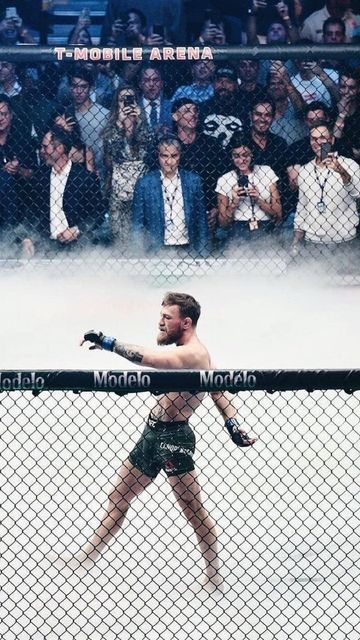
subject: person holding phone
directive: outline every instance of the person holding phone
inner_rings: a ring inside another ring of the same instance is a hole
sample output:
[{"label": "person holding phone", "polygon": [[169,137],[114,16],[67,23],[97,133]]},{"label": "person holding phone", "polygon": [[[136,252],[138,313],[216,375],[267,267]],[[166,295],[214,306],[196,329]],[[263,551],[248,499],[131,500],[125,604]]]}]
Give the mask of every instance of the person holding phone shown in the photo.
[{"label": "person holding phone", "polygon": [[282,211],[279,192],[277,185],[278,178],[272,169],[268,166],[255,164],[251,145],[241,132],[235,132],[229,143],[229,149],[234,169],[219,178],[216,188],[218,200],[219,227],[229,230],[229,237],[244,240],[252,240],[271,231],[281,221]]},{"label": "person holding phone", "polygon": [[330,125],[325,123],[315,125],[310,131],[310,144],[315,158],[299,168],[297,181],[299,193],[298,203],[294,223],[294,235],[291,251],[291,256],[296,256],[299,252],[303,240],[311,254],[318,255],[323,247],[334,249],[345,244],[351,246],[356,237],[359,220],[356,201],[360,196],[360,167],[354,160],[338,155],[333,149],[335,139]]},{"label": "person holding phone", "polygon": [[134,88],[130,85],[120,87],[115,93],[108,123],[103,133],[105,165],[106,169],[105,191],[109,199],[109,207],[112,231],[115,238],[120,247],[125,250],[127,246],[130,232],[131,210],[134,188],[137,180],[146,170],[146,158],[151,141],[151,134],[143,111],[140,107]]}]

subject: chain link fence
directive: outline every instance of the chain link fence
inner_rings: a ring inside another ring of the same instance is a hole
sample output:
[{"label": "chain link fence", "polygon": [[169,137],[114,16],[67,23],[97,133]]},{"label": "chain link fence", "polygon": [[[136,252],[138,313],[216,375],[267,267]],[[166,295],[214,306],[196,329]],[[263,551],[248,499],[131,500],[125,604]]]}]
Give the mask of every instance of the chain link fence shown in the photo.
[{"label": "chain link fence", "polygon": [[153,49],[131,50],[126,60],[116,60],[111,49],[4,47],[0,67],[0,105],[2,141],[0,148],[0,185],[1,199],[0,236],[2,261],[60,259],[69,270],[73,259],[89,260],[100,268],[104,263],[132,261],[146,271],[148,259],[163,258],[186,273],[190,262],[200,274],[232,260],[243,273],[258,268],[283,273],[309,261],[313,269],[324,263],[326,269],[356,278],[358,258],[359,141],[359,48],[355,45],[320,47],[302,44],[290,47],[168,48],[168,60],[154,60]]},{"label": "chain link fence", "polygon": [[[223,639],[354,639],[358,638],[360,561],[359,538],[359,372],[216,371],[205,377],[196,372],[5,372],[1,373],[1,631],[3,640],[85,640],[195,638]],[[171,486],[161,473],[132,504],[123,527],[97,562],[86,568],[78,562],[58,562],[64,551],[75,555],[97,528],[119,467],[133,449],[155,401],[150,394],[179,389],[236,391],[232,399],[242,423],[259,440],[251,447],[242,450],[231,441],[209,394],[189,422],[196,433],[195,465],[203,492],[205,506],[216,522],[224,590],[216,595],[192,590],[202,571],[202,559],[193,529],[179,511]]]}]

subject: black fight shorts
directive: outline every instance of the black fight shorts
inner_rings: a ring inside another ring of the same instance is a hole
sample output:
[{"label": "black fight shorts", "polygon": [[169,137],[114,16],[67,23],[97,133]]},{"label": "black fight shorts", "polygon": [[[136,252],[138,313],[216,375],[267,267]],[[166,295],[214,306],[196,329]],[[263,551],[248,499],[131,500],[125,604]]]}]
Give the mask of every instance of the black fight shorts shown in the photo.
[{"label": "black fight shorts", "polygon": [[129,456],[130,461],[139,471],[154,479],[163,468],[167,476],[174,476],[183,474],[195,470],[193,458],[195,450],[195,436],[187,421],[171,422],[163,422],[149,417],[147,423],[141,436]]}]

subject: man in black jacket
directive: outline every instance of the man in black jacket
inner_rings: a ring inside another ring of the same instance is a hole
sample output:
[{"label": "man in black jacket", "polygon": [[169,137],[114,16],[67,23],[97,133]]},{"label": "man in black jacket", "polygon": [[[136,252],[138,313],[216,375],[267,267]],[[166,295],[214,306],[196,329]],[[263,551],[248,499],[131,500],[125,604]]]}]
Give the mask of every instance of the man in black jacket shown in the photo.
[{"label": "man in black jacket", "polygon": [[39,241],[43,241],[46,248],[52,247],[58,249],[82,245],[91,240],[94,227],[101,224],[104,212],[104,205],[98,179],[95,174],[88,171],[82,165],[73,163],[69,159],[69,154],[72,144],[67,133],[59,127],[54,127],[44,135],[41,147],[41,156],[44,163],[36,172],[33,179],[33,196],[32,217],[28,224],[29,235],[35,244]]}]

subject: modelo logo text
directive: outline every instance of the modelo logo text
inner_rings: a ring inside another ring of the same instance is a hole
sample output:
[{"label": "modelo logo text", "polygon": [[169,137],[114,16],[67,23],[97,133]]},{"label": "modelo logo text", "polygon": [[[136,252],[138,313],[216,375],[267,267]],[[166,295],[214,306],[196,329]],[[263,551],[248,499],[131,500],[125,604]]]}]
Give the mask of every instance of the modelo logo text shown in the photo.
[{"label": "modelo logo text", "polygon": [[213,389],[220,388],[252,389],[256,388],[257,381],[255,375],[246,371],[230,371],[224,374],[212,371],[200,371],[200,383],[201,387],[209,387]]},{"label": "modelo logo text", "polygon": [[45,379],[34,372],[19,372],[12,377],[7,376],[0,372],[0,388],[4,390],[42,390],[45,385]]},{"label": "modelo logo text", "polygon": [[138,387],[143,388],[149,388],[151,384],[150,375],[144,373],[140,371],[130,372],[126,371],[119,373],[104,371],[94,371],[94,383],[97,388],[109,388],[113,389],[122,388],[134,388]]}]

